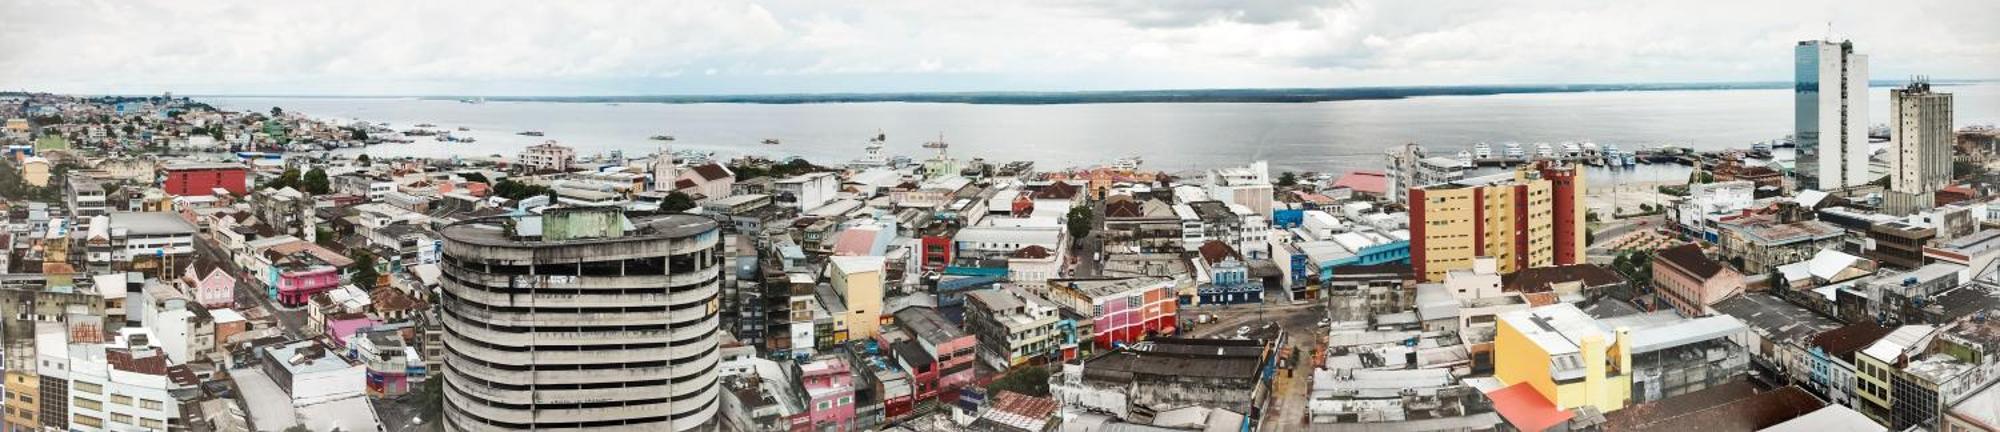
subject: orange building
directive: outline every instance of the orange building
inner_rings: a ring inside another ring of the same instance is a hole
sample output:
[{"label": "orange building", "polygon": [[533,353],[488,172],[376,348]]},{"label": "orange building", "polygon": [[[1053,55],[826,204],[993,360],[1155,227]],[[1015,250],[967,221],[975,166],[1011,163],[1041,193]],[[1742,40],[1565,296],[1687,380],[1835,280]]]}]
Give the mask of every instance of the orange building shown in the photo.
[{"label": "orange building", "polygon": [[1521,167],[1512,173],[1464,179],[1453,182],[1409,189],[1409,223],[1413,272],[1426,282],[1441,281],[1448,271],[1470,269],[1475,257],[1495,257],[1501,274],[1510,274],[1521,269],[1581,263],[1584,255],[1585,178],[1575,167],[1543,161]]}]

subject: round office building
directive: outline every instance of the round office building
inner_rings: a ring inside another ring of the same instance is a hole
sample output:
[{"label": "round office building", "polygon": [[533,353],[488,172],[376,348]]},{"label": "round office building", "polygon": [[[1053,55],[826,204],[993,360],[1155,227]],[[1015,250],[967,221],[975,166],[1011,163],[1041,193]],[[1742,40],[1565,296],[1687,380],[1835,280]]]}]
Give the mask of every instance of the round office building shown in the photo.
[{"label": "round office building", "polygon": [[717,300],[721,258],[718,226],[710,219],[687,215],[628,215],[616,208],[556,208],[537,215],[484,218],[454,223],[444,228],[440,319],[444,327],[445,419],[448,431],[684,431],[712,429],[719,409]]}]

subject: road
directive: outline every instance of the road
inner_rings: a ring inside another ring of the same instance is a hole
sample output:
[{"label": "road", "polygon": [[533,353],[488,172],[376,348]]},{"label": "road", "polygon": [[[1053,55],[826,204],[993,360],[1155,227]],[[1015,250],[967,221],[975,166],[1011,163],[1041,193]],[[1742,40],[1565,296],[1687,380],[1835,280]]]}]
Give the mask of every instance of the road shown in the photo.
[{"label": "road", "polygon": [[220,252],[220,248],[214,245],[212,238],[198,235],[194,243],[197,252],[204,259],[216,263],[224,268],[237,279],[235,290],[237,305],[241,307],[253,304],[262,306],[276,319],[288,339],[300,339],[304,337],[303,327],[307,314],[303,307],[287,310],[272,302],[265,290],[259,283],[251,281],[256,276],[247,274],[230,259],[228,254]]}]

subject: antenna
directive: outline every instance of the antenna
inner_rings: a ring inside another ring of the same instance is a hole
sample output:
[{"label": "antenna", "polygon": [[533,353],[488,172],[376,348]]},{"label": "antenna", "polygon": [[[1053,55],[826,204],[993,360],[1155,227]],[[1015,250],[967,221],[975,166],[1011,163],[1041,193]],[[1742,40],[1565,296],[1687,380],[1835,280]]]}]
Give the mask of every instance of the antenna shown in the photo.
[{"label": "antenna", "polygon": [[1824,40],[1830,42],[1832,41],[1831,36],[1833,26],[1833,22],[1830,20],[1826,22],[1825,34],[1824,35]]}]

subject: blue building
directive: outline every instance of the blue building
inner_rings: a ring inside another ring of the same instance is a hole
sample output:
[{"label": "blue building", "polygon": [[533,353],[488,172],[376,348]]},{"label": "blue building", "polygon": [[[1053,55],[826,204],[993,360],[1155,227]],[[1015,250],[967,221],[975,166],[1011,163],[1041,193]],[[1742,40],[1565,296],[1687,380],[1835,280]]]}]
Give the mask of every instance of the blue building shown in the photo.
[{"label": "blue building", "polygon": [[1224,242],[1211,240],[1201,246],[1195,262],[1198,276],[1205,276],[1205,281],[1199,285],[1197,291],[1199,304],[1234,304],[1257,303],[1262,301],[1263,286],[1261,282],[1251,280],[1248,275],[1247,263],[1240,254]]}]

